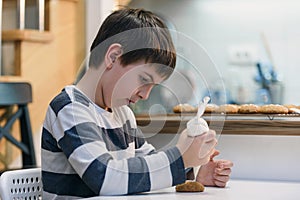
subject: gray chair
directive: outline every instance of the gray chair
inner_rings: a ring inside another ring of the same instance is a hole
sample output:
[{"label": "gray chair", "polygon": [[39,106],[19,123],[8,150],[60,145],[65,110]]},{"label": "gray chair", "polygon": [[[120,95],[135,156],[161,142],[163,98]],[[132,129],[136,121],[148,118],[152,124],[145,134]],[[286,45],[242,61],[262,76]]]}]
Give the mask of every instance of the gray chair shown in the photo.
[{"label": "gray chair", "polygon": [[32,168],[30,169],[22,169],[18,170],[6,171],[1,175],[0,180],[0,195],[2,200],[14,200],[12,199],[19,200],[35,200],[42,199],[42,192],[43,190],[41,176],[41,168]]}]

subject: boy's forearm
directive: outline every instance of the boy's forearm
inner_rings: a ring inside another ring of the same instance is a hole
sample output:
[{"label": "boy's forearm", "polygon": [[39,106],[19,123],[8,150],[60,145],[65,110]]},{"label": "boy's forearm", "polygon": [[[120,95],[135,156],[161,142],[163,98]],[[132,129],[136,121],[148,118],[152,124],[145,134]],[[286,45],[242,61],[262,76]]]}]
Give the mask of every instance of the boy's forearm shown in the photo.
[{"label": "boy's forearm", "polygon": [[[185,181],[185,174],[183,162],[179,151],[176,147],[172,147],[174,148],[169,149],[164,152],[158,152],[158,153],[143,157],[135,157],[127,159],[121,160],[111,160],[108,164],[106,171],[105,177],[100,191],[100,195],[112,195],[131,194],[164,188],[176,185]],[[119,187],[115,187],[117,182],[118,186]]]}]

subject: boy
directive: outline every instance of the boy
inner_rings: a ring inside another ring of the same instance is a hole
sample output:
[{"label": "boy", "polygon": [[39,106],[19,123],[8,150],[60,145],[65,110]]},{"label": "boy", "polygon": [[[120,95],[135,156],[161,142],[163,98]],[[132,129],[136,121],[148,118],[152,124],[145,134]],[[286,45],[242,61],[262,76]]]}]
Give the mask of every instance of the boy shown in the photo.
[{"label": "boy", "polygon": [[169,33],[164,23],[153,13],[139,9],[123,9],[112,13],[103,23],[92,45],[89,61],[89,68],[76,85],[66,86],[59,95],[52,100],[48,109],[43,127],[42,138],[42,177],[44,190],[43,199],[69,199],[102,195],[111,195],[130,194],[168,187],[185,182],[185,168],[203,165],[196,178],[204,184],[224,187],[228,180],[232,163],[228,161],[212,161],[212,157],[218,154],[214,149],[216,144],[215,133],[211,131],[195,138],[187,137],[186,130],[182,132],[181,136],[176,146],[164,151],[156,152],[154,148],[144,140],[142,133],[137,127],[134,115],[127,105],[142,99],[147,99],[153,86],[160,83],[170,76],[175,66],[176,58],[175,50]]}]

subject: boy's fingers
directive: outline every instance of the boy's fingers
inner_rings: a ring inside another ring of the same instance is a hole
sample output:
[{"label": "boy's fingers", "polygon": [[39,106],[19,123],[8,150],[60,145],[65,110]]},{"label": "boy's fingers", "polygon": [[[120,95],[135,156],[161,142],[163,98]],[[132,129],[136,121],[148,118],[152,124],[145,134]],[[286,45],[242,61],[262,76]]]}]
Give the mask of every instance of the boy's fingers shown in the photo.
[{"label": "boy's fingers", "polygon": [[209,142],[215,139],[216,137],[216,132],[212,130],[209,130],[206,135],[205,142]]},{"label": "boy's fingers", "polygon": [[229,176],[225,175],[214,175],[214,179],[221,182],[228,182],[229,180]]},{"label": "boy's fingers", "polygon": [[227,160],[218,160],[216,161],[217,163],[217,168],[223,169],[232,168],[233,167],[233,163],[231,161]]},{"label": "boy's fingers", "polygon": [[228,169],[220,169],[216,168],[215,171],[216,174],[221,175],[226,175],[227,176],[231,174],[231,169],[230,168]]},{"label": "boy's fingers", "polygon": [[201,156],[201,154],[199,154],[199,159],[204,161],[205,160],[204,164],[205,162],[205,164],[209,162],[210,161],[210,157],[212,153],[213,155],[214,149],[211,149],[209,152],[204,155]]},{"label": "boy's fingers", "polygon": [[227,182],[224,182],[216,180],[214,182],[217,187],[225,187]]},{"label": "boy's fingers", "polygon": [[212,154],[213,154],[215,150],[214,147],[216,146],[217,142],[216,138],[215,140],[213,140],[207,143],[206,144],[205,142],[201,148],[199,156],[200,160],[201,159],[208,156],[209,161]]}]

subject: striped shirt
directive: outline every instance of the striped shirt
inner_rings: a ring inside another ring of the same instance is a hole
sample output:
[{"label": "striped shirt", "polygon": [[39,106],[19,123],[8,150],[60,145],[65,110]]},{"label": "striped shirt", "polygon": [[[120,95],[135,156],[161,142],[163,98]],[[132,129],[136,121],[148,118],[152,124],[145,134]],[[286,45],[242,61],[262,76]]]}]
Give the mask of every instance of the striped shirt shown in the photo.
[{"label": "striped shirt", "polygon": [[74,86],[67,86],[50,103],[43,126],[42,135],[42,165],[43,199],[73,199],[81,197],[89,197],[103,195],[116,195],[131,194],[164,188],[176,185],[184,182],[186,177],[182,158],[177,147],[173,147],[163,151],[155,151],[154,147],[145,141],[141,132],[137,127],[135,118],[133,113],[128,106],[123,106],[116,108],[109,112],[99,107]]}]

